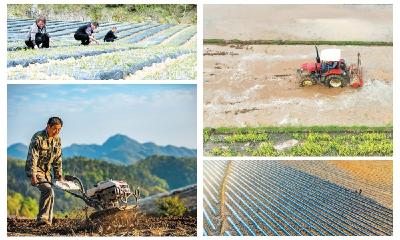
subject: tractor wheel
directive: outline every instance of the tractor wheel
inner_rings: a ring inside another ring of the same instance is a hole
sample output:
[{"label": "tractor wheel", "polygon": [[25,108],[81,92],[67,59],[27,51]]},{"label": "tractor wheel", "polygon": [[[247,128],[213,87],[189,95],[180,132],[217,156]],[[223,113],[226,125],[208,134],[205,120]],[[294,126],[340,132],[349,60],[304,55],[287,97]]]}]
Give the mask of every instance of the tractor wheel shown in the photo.
[{"label": "tractor wheel", "polygon": [[344,87],[346,84],[346,79],[339,75],[331,75],[326,78],[326,82],[329,88],[330,87],[335,88]]},{"label": "tractor wheel", "polygon": [[316,83],[315,79],[314,79],[310,76],[304,76],[306,77],[302,77],[300,82],[300,86],[303,87],[315,85]]}]

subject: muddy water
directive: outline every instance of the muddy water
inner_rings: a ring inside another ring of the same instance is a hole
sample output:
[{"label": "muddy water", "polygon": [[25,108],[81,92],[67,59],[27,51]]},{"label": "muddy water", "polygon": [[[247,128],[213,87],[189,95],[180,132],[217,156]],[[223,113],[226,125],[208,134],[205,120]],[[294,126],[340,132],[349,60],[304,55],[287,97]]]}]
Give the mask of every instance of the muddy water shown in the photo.
[{"label": "muddy water", "polygon": [[[310,87],[300,88],[294,74],[300,63],[314,61],[315,54],[313,46],[269,46],[265,45],[253,46],[247,49],[237,49],[231,46],[217,46],[205,45],[205,51],[212,52],[222,51],[232,53],[227,55],[204,56],[204,127],[231,126],[290,125],[357,125],[380,126],[392,123],[392,103],[393,99],[392,92],[393,73],[392,64],[392,47],[341,47],[343,57],[350,63],[356,62],[357,51],[361,53],[364,72],[365,87],[357,89],[349,87],[338,89],[331,89],[318,85]],[[328,48],[336,48],[333,46],[321,46],[321,49]]]},{"label": "muddy water", "polygon": [[353,40],[376,41],[393,41],[393,17],[391,5],[205,5],[204,10],[204,38],[239,39],[244,40],[267,39],[306,40]]}]

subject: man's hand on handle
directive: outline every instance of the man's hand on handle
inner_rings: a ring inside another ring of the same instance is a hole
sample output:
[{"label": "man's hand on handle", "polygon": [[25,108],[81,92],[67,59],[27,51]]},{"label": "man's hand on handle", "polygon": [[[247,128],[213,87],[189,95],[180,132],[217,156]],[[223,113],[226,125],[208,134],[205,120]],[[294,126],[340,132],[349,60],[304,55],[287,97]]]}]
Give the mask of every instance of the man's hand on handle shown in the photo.
[{"label": "man's hand on handle", "polygon": [[[39,183],[38,179],[37,179],[36,175],[32,175],[31,180],[31,185],[34,186],[38,185]],[[63,176],[57,176],[57,181],[61,181],[60,182],[64,181],[64,180]]]},{"label": "man's hand on handle", "polygon": [[36,186],[38,183],[38,181],[35,174],[32,174],[31,180],[31,184],[32,186]]},{"label": "man's hand on handle", "polygon": [[57,177],[57,181],[61,181],[60,182],[64,181],[64,179],[62,175],[61,175]]}]

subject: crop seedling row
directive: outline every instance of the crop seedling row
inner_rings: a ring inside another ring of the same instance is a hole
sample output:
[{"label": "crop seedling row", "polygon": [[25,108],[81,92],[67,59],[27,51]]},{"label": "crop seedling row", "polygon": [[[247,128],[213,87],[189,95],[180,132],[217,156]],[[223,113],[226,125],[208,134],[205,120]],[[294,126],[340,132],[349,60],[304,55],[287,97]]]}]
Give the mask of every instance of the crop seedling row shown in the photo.
[{"label": "crop seedling row", "polygon": [[204,203],[204,215],[206,220],[204,224],[204,235],[298,235],[316,235],[320,236],[331,235],[359,235],[363,236],[392,235],[393,229],[393,211],[385,207],[373,200],[344,187],[296,169],[278,161],[230,161],[216,160],[204,162]]},{"label": "crop seedling row", "polygon": [[[99,28],[94,35],[100,42],[113,25],[117,27],[117,38],[115,42],[96,45],[83,46],[72,37],[77,28],[87,22],[75,21],[48,21],[47,29],[55,43],[49,49],[27,50],[24,42],[27,31],[34,21],[33,19],[8,19],[7,24],[8,37],[7,58],[8,75],[9,79],[80,79],[84,80],[97,79],[159,79],[188,80],[196,78],[196,41],[188,41],[186,34],[187,29],[196,30],[193,26],[185,24],[178,25],[153,23],[147,22],[133,24],[129,23],[101,23]],[[147,67],[151,70],[139,78],[135,73]],[[175,40],[186,44],[175,45]]]},{"label": "crop seedling row", "polygon": [[[203,139],[205,147],[205,154],[215,156],[317,156],[391,156],[393,153],[393,139],[391,127],[383,128],[378,127],[365,129],[361,128],[352,129],[351,127],[335,128],[333,132],[328,127],[325,132],[319,130],[307,129],[303,131],[301,127],[287,131],[283,128],[275,127],[277,128],[231,129],[217,129],[205,128],[203,132]],[[297,142],[288,149],[279,150],[274,146],[289,140]]]}]

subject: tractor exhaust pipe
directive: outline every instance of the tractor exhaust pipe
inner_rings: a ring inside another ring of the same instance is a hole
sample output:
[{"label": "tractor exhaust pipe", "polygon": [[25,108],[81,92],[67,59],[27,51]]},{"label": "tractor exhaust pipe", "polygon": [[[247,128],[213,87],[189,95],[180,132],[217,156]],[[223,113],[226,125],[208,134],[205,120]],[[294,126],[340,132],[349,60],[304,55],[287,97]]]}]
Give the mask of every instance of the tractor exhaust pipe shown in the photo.
[{"label": "tractor exhaust pipe", "polygon": [[316,62],[318,63],[322,62],[320,61],[319,52],[317,47],[315,44],[316,56]]}]

